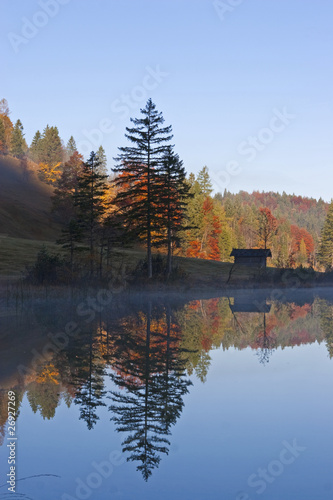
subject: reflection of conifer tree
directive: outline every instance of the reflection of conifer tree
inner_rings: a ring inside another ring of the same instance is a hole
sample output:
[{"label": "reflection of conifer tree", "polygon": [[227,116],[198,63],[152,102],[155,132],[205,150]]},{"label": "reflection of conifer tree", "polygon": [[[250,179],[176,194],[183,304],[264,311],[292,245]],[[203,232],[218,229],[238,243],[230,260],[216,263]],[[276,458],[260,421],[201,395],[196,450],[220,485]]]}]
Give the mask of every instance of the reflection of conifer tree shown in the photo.
[{"label": "reflection of conifer tree", "polygon": [[77,390],[74,403],[80,406],[80,418],[86,422],[89,430],[93,428],[99,418],[97,414],[97,408],[105,405],[103,398],[105,394],[104,387],[104,381],[105,371],[100,353],[96,352],[96,345],[93,341],[93,331],[89,332],[89,341],[80,346],[76,346],[73,352],[76,366],[76,370],[75,385]]},{"label": "reflection of conifer tree", "polygon": [[115,371],[111,376],[116,385],[121,388],[126,388],[126,393],[111,391],[113,403],[110,408],[114,413],[112,419],[116,424],[118,432],[125,432],[130,433],[123,443],[123,452],[129,452],[127,460],[140,462],[136,469],[142,472],[143,477],[147,481],[153,470],[160,463],[160,455],[164,453],[168,454],[170,427],[175,423],[181,412],[183,405],[182,396],[187,392],[189,383],[182,378],[183,372],[182,367],[177,362],[175,343],[171,333],[170,310],[167,314],[167,325],[160,319],[152,318],[151,303],[148,303],[146,315],[139,314],[131,328],[126,324],[127,329],[119,336],[118,342],[114,345],[116,362],[112,364]]},{"label": "reflection of conifer tree", "polygon": [[326,338],[326,343],[330,358],[333,358],[333,305],[328,303],[326,300],[319,300],[320,327],[324,334]]},{"label": "reflection of conifer tree", "polygon": [[[166,339],[164,332],[161,335],[161,341],[166,344],[165,349],[161,350],[159,374],[156,375],[156,384],[159,388],[158,392],[161,408],[161,420],[165,426],[165,431],[169,434],[170,427],[175,424],[181,413],[184,405],[183,401],[183,397],[188,391],[188,387],[192,382],[182,379],[185,369],[185,360],[180,358],[177,344],[179,340],[179,329],[177,333],[176,325],[172,324],[171,308],[168,304],[166,307]],[[174,329],[175,336],[172,335]]]},{"label": "reflection of conifer tree", "polygon": [[257,338],[258,348],[259,346],[257,353],[260,363],[264,365],[268,363],[274,349],[274,341],[267,331],[266,324],[266,313],[264,313],[263,324],[263,330]]}]

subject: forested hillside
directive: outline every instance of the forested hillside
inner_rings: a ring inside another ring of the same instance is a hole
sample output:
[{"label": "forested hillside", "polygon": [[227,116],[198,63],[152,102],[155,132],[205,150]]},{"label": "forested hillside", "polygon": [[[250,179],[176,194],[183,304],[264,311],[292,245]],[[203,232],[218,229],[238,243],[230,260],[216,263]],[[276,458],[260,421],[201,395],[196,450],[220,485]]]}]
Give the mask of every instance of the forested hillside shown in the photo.
[{"label": "forested hillside", "polygon": [[[185,166],[171,143],[173,137],[171,125],[164,127],[164,118],[150,98],[141,113],[142,117],[133,119],[133,128],[126,128],[130,146],[120,148],[110,173],[107,168],[107,159],[102,144],[85,162],[72,135],[65,145],[56,126],[46,125],[42,133],[37,130],[29,147],[25,140],[23,125],[19,119],[13,126],[7,101],[3,98],[0,102],[0,233],[18,237],[56,240],[68,256],[66,263],[66,274],[75,277],[88,268],[91,277],[112,271],[111,253],[115,247],[146,248],[147,254],[145,268],[149,279],[153,276],[153,253],[159,252],[166,255],[164,273],[169,278],[173,270],[173,255],[227,262],[233,261],[230,255],[233,248],[270,248],[272,253],[269,265],[282,268],[302,266],[322,271],[333,269],[333,206],[323,201],[287,193],[265,192],[213,193],[208,167],[203,167],[197,175],[185,173],[191,169],[190,165]],[[61,238],[56,224],[61,226]]]},{"label": "forested hillside", "polygon": [[225,190],[224,195],[218,194],[214,197],[229,209],[228,210],[239,207],[239,205],[261,207],[267,207],[277,219],[281,220],[286,219],[292,224],[306,229],[314,236],[319,237],[327,212],[328,204],[321,199],[317,200],[316,199],[282,193],[270,192],[257,192],[249,193],[242,191],[237,194],[233,194]]},{"label": "forested hillside", "polygon": [[231,261],[230,254],[232,248],[270,248],[272,252],[271,265],[281,267],[294,267],[300,265],[318,267],[318,257],[321,233],[328,212],[328,204],[323,201],[305,197],[271,192],[265,193],[254,192],[250,194],[243,191],[237,194],[233,194],[227,191],[213,195],[208,168],[204,167],[196,177],[192,173],[189,177],[191,197],[186,208],[189,229],[183,233],[182,250],[187,256],[226,261]]}]

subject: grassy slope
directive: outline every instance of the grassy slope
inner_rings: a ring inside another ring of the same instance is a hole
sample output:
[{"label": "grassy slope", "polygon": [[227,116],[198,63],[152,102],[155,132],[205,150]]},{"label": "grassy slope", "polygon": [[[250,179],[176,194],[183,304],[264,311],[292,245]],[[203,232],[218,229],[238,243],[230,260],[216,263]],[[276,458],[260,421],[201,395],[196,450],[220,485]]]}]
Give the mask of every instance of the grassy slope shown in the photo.
[{"label": "grassy slope", "polygon": [[0,156],[0,235],[5,235],[16,238],[24,238],[38,240],[45,240],[54,241],[58,232],[57,226],[52,220],[50,215],[52,188],[39,181],[34,171],[25,172],[21,166],[19,160],[12,158]]},{"label": "grassy slope", "polygon": [[52,188],[39,181],[33,169],[25,172],[18,159],[0,156],[0,275],[5,276],[17,276],[24,269],[26,264],[30,264],[35,260],[36,254],[44,243],[52,247],[52,243],[56,240],[59,230],[58,226],[53,221],[50,215]]},{"label": "grassy slope", "polygon": [[32,264],[36,259],[36,255],[44,244],[54,253],[59,253],[59,247],[52,242],[40,240],[31,240],[20,238],[5,237],[0,235],[0,276],[5,277],[18,277],[21,273],[25,271],[26,265]]}]

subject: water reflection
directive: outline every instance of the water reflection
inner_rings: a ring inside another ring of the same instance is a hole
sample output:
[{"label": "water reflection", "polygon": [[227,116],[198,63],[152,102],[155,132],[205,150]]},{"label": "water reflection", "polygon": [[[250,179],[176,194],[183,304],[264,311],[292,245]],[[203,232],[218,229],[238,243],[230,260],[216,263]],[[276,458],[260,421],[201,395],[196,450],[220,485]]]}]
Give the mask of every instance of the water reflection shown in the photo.
[{"label": "water reflection", "polygon": [[[16,324],[18,341],[22,346],[21,351],[17,346],[11,351],[4,349],[5,356],[10,355],[15,361],[2,372],[0,400],[0,439],[4,439],[7,413],[7,389],[16,390],[18,410],[25,393],[33,413],[38,413],[45,419],[53,419],[61,400],[69,407],[73,404],[79,408],[80,417],[91,431],[98,423],[102,407],[108,408],[109,418],[123,437],[122,445],[128,461],[133,461],[146,481],[163,456],[169,453],[172,428],[180,417],[184,406],[184,397],[189,391],[191,384],[189,377],[194,374],[204,383],[207,378],[211,361],[211,351],[218,348],[240,350],[251,347],[257,355],[259,362],[265,366],[276,349],[316,342],[326,342],[329,357],[333,356],[333,303],[323,298],[279,302],[262,295],[250,299],[243,296],[223,297],[206,300],[193,300],[185,303],[147,299],[119,301],[98,314],[92,322],[80,321],[79,335],[73,336],[62,349],[60,342],[45,353],[44,344],[50,340],[50,332],[62,331],[65,316],[78,322],[76,309],[71,306],[51,312],[48,306],[39,305],[28,310],[29,320]],[[7,323],[2,319],[2,326],[9,329],[13,319]],[[19,366],[27,369],[16,370]],[[111,382],[111,390],[106,388]]]},{"label": "water reflection", "polygon": [[191,382],[185,378],[185,360],[181,358],[181,332],[168,304],[162,312],[159,308],[153,309],[150,301],[147,302],[146,310],[129,317],[122,323],[108,358],[112,367],[110,377],[118,388],[125,391],[111,391],[112,402],[110,410],[118,432],[123,432],[128,435],[123,442],[123,452],[128,452],[128,460],[141,462],[137,467],[146,481],[159,463],[161,454],[168,454],[170,443],[167,437],[171,434],[171,428],[176,422],[180,415],[184,405],[183,396],[188,392],[188,388]]}]

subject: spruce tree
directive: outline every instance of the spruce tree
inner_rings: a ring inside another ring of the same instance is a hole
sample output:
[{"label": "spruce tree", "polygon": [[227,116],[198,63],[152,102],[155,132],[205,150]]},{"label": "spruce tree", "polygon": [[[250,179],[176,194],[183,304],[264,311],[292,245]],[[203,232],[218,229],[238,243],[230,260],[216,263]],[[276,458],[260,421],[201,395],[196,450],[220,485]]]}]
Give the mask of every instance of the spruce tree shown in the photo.
[{"label": "spruce tree", "polygon": [[78,177],[78,188],[75,197],[75,205],[77,209],[78,220],[86,240],[88,242],[90,251],[90,275],[93,276],[94,268],[94,260],[96,252],[96,245],[99,229],[101,225],[103,217],[107,211],[108,205],[106,201],[107,194],[109,187],[106,183],[107,176],[98,173],[99,162],[96,153],[92,152],[88,161],[83,164],[82,170]]},{"label": "spruce tree", "polygon": [[165,118],[157,111],[154,103],[149,98],[145,108],[141,109],[142,117],[131,119],[134,126],[126,128],[127,132],[125,136],[133,145],[119,148],[120,153],[116,159],[117,165],[113,170],[118,176],[116,181],[119,191],[115,201],[122,207],[129,227],[133,235],[146,241],[147,249],[148,279],[152,277],[152,234],[155,224],[158,226],[159,207],[158,170],[162,165],[172,137],[172,126],[162,127]]},{"label": "spruce tree", "polygon": [[43,132],[43,134],[40,145],[41,147],[40,162],[47,164],[49,167],[53,167],[57,164],[63,162],[63,149],[61,140],[59,134],[58,128],[51,126],[47,125]]},{"label": "spruce tree", "polygon": [[318,258],[319,263],[324,266],[327,271],[332,270],[333,268],[333,201],[331,201],[326,218],[321,234],[321,241],[319,249]]},{"label": "spruce tree", "polygon": [[31,144],[29,150],[29,156],[34,162],[38,163],[42,160],[40,160],[41,148],[41,142],[42,136],[39,130],[37,130],[34,136]]},{"label": "spruce tree", "polygon": [[174,153],[170,147],[165,154],[163,163],[159,171],[160,178],[159,183],[160,188],[159,203],[159,209],[161,213],[160,218],[161,224],[159,230],[161,234],[160,238],[160,242],[167,244],[167,276],[169,277],[172,271],[172,253],[174,244],[179,244],[180,240],[180,231],[184,230],[184,213],[187,199],[190,197],[189,189],[189,185],[186,180],[186,173],[183,164],[178,155]]},{"label": "spruce tree", "polygon": [[212,185],[209,174],[207,166],[204,166],[199,172],[197,177],[197,181],[199,184],[202,193],[205,197],[209,196],[212,192]]},{"label": "spruce tree", "polygon": [[82,173],[83,165],[83,156],[76,151],[64,165],[60,176],[56,183],[56,185],[52,199],[53,204],[52,211],[59,216],[62,221],[68,221],[75,216],[76,211],[74,205],[75,196],[78,191],[78,176]]},{"label": "spruce tree", "polygon": [[188,181],[190,197],[187,204],[185,213],[188,224],[188,228],[183,235],[183,246],[186,248],[188,256],[199,256],[197,255],[188,254],[193,245],[198,249],[196,253],[201,252],[202,241],[204,232],[204,222],[203,205],[205,198],[201,190],[201,188],[198,182],[195,178],[194,174],[190,174]]},{"label": "spruce tree", "polygon": [[66,152],[69,159],[72,155],[73,155],[75,151],[77,151],[76,143],[73,137],[72,135],[68,141],[66,148]]},{"label": "spruce tree", "polygon": [[20,120],[17,120],[14,127],[11,138],[11,143],[10,152],[14,157],[19,158],[23,158],[24,155],[26,151],[26,143],[24,137],[23,130],[23,126]]},{"label": "spruce tree", "polygon": [[105,175],[107,175],[107,159],[104,148],[101,145],[97,151],[97,156],[100,163],[98,170],[100,174]]}]

